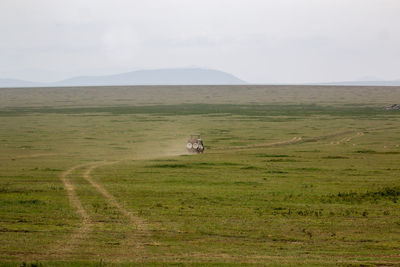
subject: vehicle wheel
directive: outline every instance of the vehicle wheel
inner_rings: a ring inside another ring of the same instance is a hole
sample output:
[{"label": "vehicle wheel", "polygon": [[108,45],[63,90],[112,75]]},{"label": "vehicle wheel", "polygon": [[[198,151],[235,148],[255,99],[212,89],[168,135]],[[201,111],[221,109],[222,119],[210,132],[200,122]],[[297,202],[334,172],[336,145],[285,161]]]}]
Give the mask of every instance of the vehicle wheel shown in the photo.
[{"label": "vehicle wheel", "polygon": [[192,143],[187,143],[186,147],[188,148],[186,149],[192,149],[193,146]]}]

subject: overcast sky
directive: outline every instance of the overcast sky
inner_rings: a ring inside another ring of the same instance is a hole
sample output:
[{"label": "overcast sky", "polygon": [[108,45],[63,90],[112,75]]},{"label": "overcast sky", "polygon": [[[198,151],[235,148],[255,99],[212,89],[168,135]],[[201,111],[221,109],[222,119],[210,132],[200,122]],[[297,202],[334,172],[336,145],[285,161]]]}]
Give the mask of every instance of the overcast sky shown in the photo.
[{"label": "overcast sky", "polygon": [[246,81],[254,83],[286,83],[321,82],[355,80],[367,76],[373,76],[385,79],[400,79],[400,0],[137,0],[0,0],[0,78],[19,78],[37,81],[53,81],[77,75],[111,74],[141,69],[188,67],[199,67],[217,69],[231,73]]}]

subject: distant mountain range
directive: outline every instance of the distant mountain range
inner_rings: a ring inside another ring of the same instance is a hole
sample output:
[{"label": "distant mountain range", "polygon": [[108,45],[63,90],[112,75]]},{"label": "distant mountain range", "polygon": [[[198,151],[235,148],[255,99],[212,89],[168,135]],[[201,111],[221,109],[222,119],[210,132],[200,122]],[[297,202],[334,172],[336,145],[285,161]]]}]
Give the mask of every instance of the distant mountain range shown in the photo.
[{"label": "distant mountain range", "polygon": [[[247,83],[231,74],[213,69],[189,68],[178,68],[174,69],[141,70],[119,74],[98,76],[80,76],[54,82],[35,82],[16,79],[0,79],[0,88],[27,87],[62,87],[85,86],[96,86],[153,85],[241,85]],[[309,83],[305,84],[301,83],[301,85],[308,85],[359,86],[400,86],[400,80],[382,80],[376,77],[368,76],[355,81],[328,82],[324,83]],[[277,83],[277,85],[286,85],[283,83]],[[378,80],[367,80],[376,78]]]},{"label": "distant mountain range", "polygon": [[46,83],[34,82],[15,79],[0,79],[0,87],[48,87],[71,86],[107,86],[130,85],[232,85],[245,84],[247,83],[231,74],[217,70],[196,68],[183,68],[181,69],[168,69],[146,70],[142,70],[118,74],[113,75],[95,76],[84,76],[74,77],[56,82]]}]

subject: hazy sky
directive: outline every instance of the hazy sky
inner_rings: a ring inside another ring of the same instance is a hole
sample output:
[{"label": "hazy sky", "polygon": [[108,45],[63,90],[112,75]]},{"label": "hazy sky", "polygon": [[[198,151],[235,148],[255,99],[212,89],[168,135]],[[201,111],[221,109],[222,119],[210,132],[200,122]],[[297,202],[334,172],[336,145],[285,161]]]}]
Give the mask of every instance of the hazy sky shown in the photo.
[{"label": "hazy sky", "polygon": [[200,67],[218,69],[231,73],[249,82],[260,83],[278,82],[283,83],[355,80],[365,76],[375,76],[384,79],[400,79],[400,0],[137,0],[0,0],[0,78],[12,77],[40,81],[52,81],[76,75],[110,74],[141,69],[187,67]]}]

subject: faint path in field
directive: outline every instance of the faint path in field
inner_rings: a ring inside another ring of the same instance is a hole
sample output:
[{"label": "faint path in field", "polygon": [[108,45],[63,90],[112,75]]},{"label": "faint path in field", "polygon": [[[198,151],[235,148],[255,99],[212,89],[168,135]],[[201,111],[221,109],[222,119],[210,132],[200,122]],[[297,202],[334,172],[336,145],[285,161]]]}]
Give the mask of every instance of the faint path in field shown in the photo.
[{"label": "faint path in field", "polygon": [[[347,137],[335,142],[336,141],[333,141],[329,144],[336,145],[343,143],[348,142],[354,139],[365,135],[365,133],[373,131],[379,131],[384,130],[397,129],[397,127],[377,127],[375,128],[369,128],[362,131],[357,132],[357,134],[349,137]],[[354,132],[356,132],[355,130]]]},{"label": "faint path in field", "polygon": [[262,148],[278,146],[283,146],[309,142],[315,142],[344,135],[347,135],[353,133],[357,133],[356,135],[342,139],[338,142],[331,142],[331,144],[338,144],[342,142],[348,142],[354,138],[362,136],[367,132],[372,131],[386,130],[393,129],[397,129],[397,127],[380,127],[376,128],[370,128],[360,132],[353,130],[344,131],[313,137],[310,138],[296,137],[286,141],[274,142],[272,143],[258,144],[243,146],[239,146],[220,148],[211,151],[230,150],[251,149],[258,148]]},{"label": "faint path in field", "polygon": [[50,252],[54,251],[54,254],[58,255],[62,254],[66,254],[72,251],[87,235],[92,229],[93,224],[90,217],[84,208],[76,192],[75,187],[68,177],[76,170],[80,168],[89,165],[87,164],[81,164],[72,167],[62,173],[60,177],[63,184],[67,192],[70,204],[74,208],[81,218],[81,224],[79,228],[75,230],[69,238],[68,242],[60,244],[54,249],[49,251],[48,254],[49,255],[53,254]]},{"label": "faint path in field", "polygon": [[237,146],[231,147],[219,148],[212,151],[227,150],[248,149],[257,148],[270,147],[277,146],[281,146],[293,144],[298,143],[303,141],[303,138],[301,137],[295,137],[291,139],[286,141],[273,142],[273,143],[258,144],[245,146]]},{"label": "faint path in field", "polygon": [[115,197],[111,194],[99,183],[92,179],[91,172],[95,169],[102,166],[107,165],[115,164],[122,161],[121,159],[120,161],[108,162],[101,163],[90,166],[83,174],[83,178],[93,186],[106,200],[109,204],[117,209],[121,213],[129,219],[132,223],[136,225],[136,229],[142,234],[148,234],[147,225],[145,221],[139,217],[135,215],[126,209],[117,201]]},{"label": "faint path in field", "polygon": [[336,141],[333,141],[329,144],[335,145],[342,144],[340,143],[348,142],[355,138],[360,137],[364,135],[364,132],[358,132],[357,134],[352,136],[343,138],[341,140],[334,142]]},{"label": "faint path in field", "polygon": [[44,254],[44,259],[55,258],[70,255],[73,250],[77,248],[93,229],[95,223],[91,218],[83,206],[81,201],[77,195],[75,186],[68,177],[70,177],[72,173],[78,169],[88,167],[81,176],[83,178],[88,182],[105,198],[107,202],[125,216],[135,225],[137,230],[135,234],[135,246],[140,248],[143,244],[143,242],[137,242],[137,237],[147,236],[149,233],[145,221],[136,216],[126,209],[99,183],[93,180],[90,174],[95,169],[102,166],[118,163],[123,160],[118,160],[120,161],[96,163],[87,163],[74,166],[63,172],[60,176],[60,178],[67,192],[68,198],[71,205],[76,211],[81,219],[80,227],[74,231],[68,238],[67,242],[63,241],[57,242],[57,244],[49,249],[46,250]]},{"label": "faint path in field", "polygon": [[[53,156],[58,154],[55,153],[37,153],[35,154],[20,155],[12,156],[7,157],[7,159],[12,159],[10,160],[17,159],[34,158],[40,157]],[[2,159],[4,159],[3,157]]]},{"label": "faint path in field", "polygon": [[324,135],[313,137],[311,138],[295,137],[289,140],[285,141],[261,144],[257,144],[245,146],[236,146],[227,148],[215,149],[218,150],[230,150],[245,149],[262,148],[280,146],[292,145],[293,144],[309,142],[315,142],[326,139],[342,135],[346,135],[347,134],[355,132],[353,131],[343,131],[341,132],[340,132]]}]

